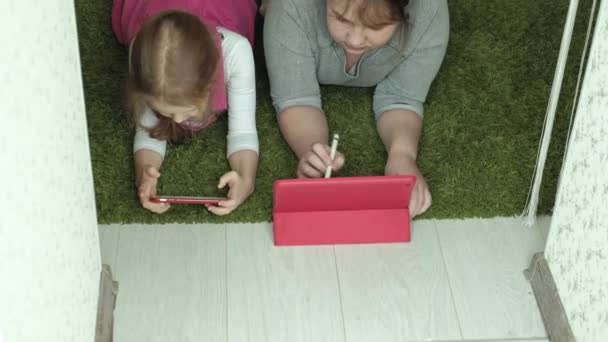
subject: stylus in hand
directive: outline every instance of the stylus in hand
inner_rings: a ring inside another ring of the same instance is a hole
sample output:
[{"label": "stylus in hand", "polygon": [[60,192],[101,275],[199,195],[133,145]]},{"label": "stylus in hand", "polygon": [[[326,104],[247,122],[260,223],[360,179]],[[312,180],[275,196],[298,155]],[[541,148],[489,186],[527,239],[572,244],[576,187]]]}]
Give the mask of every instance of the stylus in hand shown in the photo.
[{"label": "stylus in hand", "polygon": [[[332,163],[335,157],[338,143],[339,139],[339,135],[338,134],[334,134],[330,152],[330,157],[332,161]],[[325,178],[330,178],[331,176],[332,170],[332,166],[328,164],[325,174]]]}]

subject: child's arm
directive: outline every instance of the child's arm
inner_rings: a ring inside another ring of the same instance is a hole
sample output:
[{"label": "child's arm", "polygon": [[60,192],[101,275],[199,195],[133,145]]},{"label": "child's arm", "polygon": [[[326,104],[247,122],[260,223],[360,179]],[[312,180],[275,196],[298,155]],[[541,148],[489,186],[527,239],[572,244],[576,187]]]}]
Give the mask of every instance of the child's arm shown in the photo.
[{"label": "child's arm", "polygon": [[416,175],[416,183],[409,204],[411,218],[424,212],[431,206],[432,198],[427,182],[416,164],[418,144],[422,126],[422,119],[417,113],[400,108],[387,111],[381,115],[377,123],[378,131],[388,153],[388,157],[385,169],[385,175],[389,176],[394,175]]},{"label": "child's arm", "polygon": [[225,29],[220,29],[224,37],[222,44],[228,100],[228,120],[227,151],[228,159],[232,170],[221,177],[218,187],[229,186],[228,200],[219,202],[217,206],[210,206],[209,210],[218,215],[225,215],[231,212],[247,199],[254,190],[257,170],[259,146],[255,119],[256,107],[256,97],[255,68],[252,50],[247,39],[235,33]]},{"label": "child's arm", "polygon": [[224,37],[222,43],[228,102],[228,118],[227,155],[229,159],[235,153],[242,150],[250,150],[258,154],[259,147],[256,124],[256,98],[255,67],[252,49],[247,39],[227,29],[219,29]]},{"label": "child's arm", "polygon": [[328,123],[322,107],[319,82],[317,76],[317,63],[316,52],[319,48],[310,36],[323,31],[323,27],[310,26],[306,20],[301,18],[298,8],[304,6],[304,1],[297,4],[292,1],[274,1],[268,9],[268,13],[264,20],[264,49],[272,99],[282,135],[299,160],[296,170],[297,177],[322,177],[329,164],[335,172],[344,165],[344,155],[338,151],[336,158],[333,162],[329,156],[330,147],[328,143]]},{"label": "child's arm", "polygon": [[241,150],[234,153],[229,157],[229,163],[232,170],[237,172],[243,179],[245,181],[251,184],[251,191],[254,188],[257,171],[258,159],[258,154],[251,150]]},{"label": "child's arm", "polygon": [[225,215],[230,213],[246,200],[254,192],[258,160],[258,156],[256,152],[245,149],[233,153],[229,158],[229,162],[232,170],[221,177],[219,181],[218,188],[223,188],[228,186],[229,190],[226,200],[219,202],[217,206],[208,206],[209,211],[217,215]]},{"label": "child's arm", "polygon": [[426,182],[416,163],[419,139],[422,127],[423,105],[430,87],[442,64],[449,38],[449,16],[447,2],[441,1],[437,11],[428,28],[420,38],[413,52],[389,73],[390,74],[376,86],[373,102],[374,112],[377,119],[377,125],[378,131],[388,153],[388,157],[385,171],[385,175],[395,175],[414,174],[417,178],[415,187],[412,193],[409,205],[410,213],[413,217],[426,211],[432,203],[432,197]]},{"label": "child's arm", "polygon": [[144,208],[156,213],[162,213],[169,209],[170,205],[167,203],[155,203],[149,200],[152,196],[156,196],[157,183],[160,176],[159,170],[162,163],[162,156],[154,151],[146,149],[136,151],[135,156],[135,162],[136,182],[138,190],[138,195],[140,202]]},{"label": "child's arm", "polygon": [[163,159],[160,154],[154,151],[147,149],[143,149],[136,151],[134,156],[135,162],[135,168],[136,184],[139,188],[145,175],[145,171],[151,167],[159,171],[163,161]]},{"label": "child's arm", "polygon": [[150,201],[150,197],[155,196],[158,180],[160,176],[159,171],[163,161],[163,157],[166,149],[166,141],[157,140],[151,137],[145,127],[152,127],[157,124],[158,119],[147,107],[146,110],[141,116],[140,121],[136,130],[134,142],[135,175],[138,192],[138,197],[143,207],[153,212],[161,213],[169,209],[170,206],[166,203],[155,203]]}]

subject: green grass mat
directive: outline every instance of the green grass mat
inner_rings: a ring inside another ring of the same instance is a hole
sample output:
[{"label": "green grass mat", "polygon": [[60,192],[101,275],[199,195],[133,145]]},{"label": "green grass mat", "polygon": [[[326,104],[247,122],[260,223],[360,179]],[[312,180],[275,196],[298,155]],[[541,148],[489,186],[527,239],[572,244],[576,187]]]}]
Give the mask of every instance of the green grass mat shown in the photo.
[{"label": "green grass mat", "polygon": [[[442,68],[429,94],[419,154],[419,167],[426,177],[433,195],[433,207],[421,218],[448,218],[485,217],[519,214],[524,206],[535,162],[538,145],[568,6],[568,1],[483,0],[450,0],[451,21],[450,45]],[[226,217],[216,217],[200,207],[174,205],[170,211],[162,215],[151,214],[139,206],[134,185],[132,147],[133,130],[124,107],[123,93],[126,70],[126,50],[116,42],[111,29],[111,1],[76,1],[79,35],[98,218],[100,223],[161,222],[250,222],[271,220],[273,180],[293,177],[296,160],[281,137],[269,97],[261,44],[256,49],[258,76],[258,106],[257,117],[261,154],[256,192],[236,211]],[[371,107],[371,89],[323,87],[323,104],[329,118],[330,130],[341,134],[341,148],[348,158],[342,174],[346,176],[382,175],[386,155],[375,129]],[[162,171],[159,193],[186,195],[213,195],[218,178],[228,169],[225,153],[226,120],[201,133],[189,146],[170,147]],[[583,0],[580,7],[540,200],[540,212],[548,212],[553,204],[582,48],[591,1]]]}]

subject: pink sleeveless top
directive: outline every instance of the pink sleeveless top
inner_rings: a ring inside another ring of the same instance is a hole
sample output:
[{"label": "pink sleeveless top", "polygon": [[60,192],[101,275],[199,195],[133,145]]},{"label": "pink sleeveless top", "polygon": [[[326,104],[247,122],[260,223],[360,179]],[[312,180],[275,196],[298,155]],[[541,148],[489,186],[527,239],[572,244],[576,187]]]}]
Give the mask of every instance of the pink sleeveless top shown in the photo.
[{"label": "pink sleeveless top", "polygon": [[[257,7],[255,0],[113,0],[112,23],[113,30],[120,43],[128,45],[141,27],[146,19],[162,11],[171,9],[184,10],[196,16],[213,32],[217,32],[217,27],[220,26],[242,35],[247,38],[252,46],[254,42],[254,26]],[[197,131],[209,125],[216,119],[218,114],[225,111],[228,107],[224,73],[223,55],[221,45],[221,39],[218,32],[215,40],[220,56],[213,85],[211,89],[213,115],[204,123],[184,122],[183,127]]]}]

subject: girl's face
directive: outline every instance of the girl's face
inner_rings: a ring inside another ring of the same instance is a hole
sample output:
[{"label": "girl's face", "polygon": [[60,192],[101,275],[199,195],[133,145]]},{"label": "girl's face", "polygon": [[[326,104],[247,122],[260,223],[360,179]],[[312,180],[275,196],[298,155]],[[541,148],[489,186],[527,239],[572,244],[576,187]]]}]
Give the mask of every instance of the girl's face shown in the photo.
[{"label": "girl's face", "polygon": [[366,25],[362,23],[358,12],[362,1],[368,0],[327,0],[327,22],[329,33],[334,40],[343,47],[347,54],[352,55],[362,55],[368,50],[382,47],[389,41],[399,23],[388,20],[382,20],[383,17],[390,18],[389,8],[382,10],[375,10],[379,13],[373,13],[374,18],[378,18],[377,22],[372,26]]},{"label": "girl's face", "polygon": [[203,120],[203,114],[202,110],[198,107],[194,105],[190,106],[178,106],[159,101],[152,98],[146,98],[146,102],[150,108],[159,114],[163,116],[171,119],[177,123],[181,123],[185,121],[190,119],[199,120]]}]

